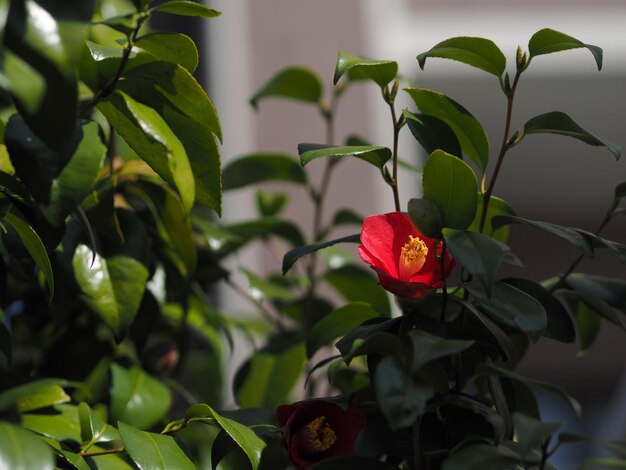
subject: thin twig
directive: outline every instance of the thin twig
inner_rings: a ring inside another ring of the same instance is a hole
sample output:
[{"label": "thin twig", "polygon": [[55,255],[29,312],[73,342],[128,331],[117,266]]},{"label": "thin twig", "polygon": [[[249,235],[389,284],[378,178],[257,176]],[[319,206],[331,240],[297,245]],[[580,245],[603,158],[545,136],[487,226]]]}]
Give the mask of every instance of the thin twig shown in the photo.
[{"label": "thin twig", "polygon": [[106,450],[97,451],[91,452],[79,452],[78,455],[82,457],[90,457],[104,455],[112,454],[121,453],[125,451],[125,447],[119,447],[121,448],[117,448]]},{"label": "thin twig", "polygon": [[392,165],[392,180],[391,187],[393,192],[395,211],[401,211],[398,182],[398,151],[399,135],[401,128],[400,122],[397,118],[394,101],[393,97],[390,97],[387,101],[390,110],[393,126],[393,142]]},{"label": "thin twig", "polygon": [[265,305],[260,301],[254,297],[245,289],[236,283],[231,279],[228,276],[225,280],[226,284],[228,285],[239,294],[258,307],[263,316],[272,324],[273,324],[282,331],[285,331],[285,327],[279,319],[279,314],[273,312]]}]

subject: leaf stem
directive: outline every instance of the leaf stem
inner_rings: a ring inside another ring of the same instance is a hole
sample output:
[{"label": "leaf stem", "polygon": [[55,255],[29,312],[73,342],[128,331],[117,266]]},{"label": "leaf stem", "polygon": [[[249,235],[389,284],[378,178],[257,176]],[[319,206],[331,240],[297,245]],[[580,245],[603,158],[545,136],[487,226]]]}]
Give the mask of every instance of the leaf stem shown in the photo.
[{"label": "leaf stem", "polygon": [[115,87],[123,74],[127,65],[138,34],[144,22],[149,18],[149,14],[145,12],[140,12],[138,15],[134,30],[127,36],[127,43],[124,48],[119,66],[115,73],[99,91],[93,96],[91,100],[82,107],[79,112],[79,116],[82,118],[87,118],[94,107],[101,101],[109,96],[114,91]]},{"label": "leaf stem", "polygon": [[[569,276],[577,267],[584,257],[584,253],[579,253],[572,261],[569,266],[559,278],[558,280],[549,290],[551,293],[562,287]],[[608,212],[594,233],[597,237],[608,223],[612,220],[613,212]]]},{"label": "leaf stem", "polygon": [[448,298],[447,285],[445,271],[445,267],[446,245],[445,240],[441,240],[441,248],[440,263],[441,279],[443,283],[442,300],[441,317],[440,319],[441,323],[445,323],[445,316],[447,305]]},{"label": "leaf stem", "polygon": [[[391,186],[393,194],[395,210],[399,213],[401,211],[398,182],[398,151],[399,133],[402,127],[401,122],[397,117],[395,108],[394,97],[396,96],[389,96],[388,88],[385,88],[383,94],[385,100],[389,106],[393,125],[393,142],[392,165],[392,179]],[[393,87],[397,90],[397,86]]]},{"label": "leaf stem", "polygon": [[487,190],[483,194],[483,203],[479,229],[480,233],[483,232],[490,200],[494,189],[495,183],[502,165],[504,157],[511,146],[509,139],[514,98],[519,79],[524,69],[518,69],[517,71],[510,91],[507,95],[507,107],[506,120],[502,143],[494,171],[489,183]]},{"label": "leaf stem", "polygon": [[119,447],[121,448],[117,448],[106,450],[97,451],[91,452],[84,452],[82,451],[77,454],[81,456],[82,457],[90,457],[104,455],[112,454],[121,453],[125,451],[125,447]]},{"label": "leaf stem", "polygon": [[551,437],[547,437],[549,438],[545,439],[542,445],[542,452],[541,461],[539,466],[539,470],[544,470],[549,456],[548,448],[551,440]]}]

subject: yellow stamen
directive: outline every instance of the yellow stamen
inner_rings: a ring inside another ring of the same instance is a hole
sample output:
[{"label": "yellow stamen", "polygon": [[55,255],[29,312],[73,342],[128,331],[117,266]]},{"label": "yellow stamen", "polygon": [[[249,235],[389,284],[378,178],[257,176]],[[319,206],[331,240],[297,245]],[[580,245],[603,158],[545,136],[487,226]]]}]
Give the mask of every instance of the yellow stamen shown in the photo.
[{"label": "yellow stamen", "polygon": [[428,249],[425,243],[419,238],[410,235],[409,240],[402,248],[399,263],[399,280],[408,281],[412,276],[421,270],[425,263],[428,252]]},{"label": "yellow stamen", "polygon": [[334,432],[328,423],[325,416],[320,416],[304,426],[299,435],[300,439],[299,446],[300,451],[306,454],[312,454],[324,452],[334,445],[337,439]]}]

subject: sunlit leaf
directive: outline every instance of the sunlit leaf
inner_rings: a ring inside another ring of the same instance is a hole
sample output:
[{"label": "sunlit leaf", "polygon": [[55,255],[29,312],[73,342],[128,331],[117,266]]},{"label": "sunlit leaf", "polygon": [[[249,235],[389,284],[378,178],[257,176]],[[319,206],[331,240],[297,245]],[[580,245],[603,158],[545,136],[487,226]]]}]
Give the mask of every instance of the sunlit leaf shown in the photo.
[{"label": "sunlit leaf", "polygon": [[308,103],[319,105],[323,95],[323,86],[321,81],[317,74],[308,68],[302,67],[287,67],[276,74],[249,100],[254,108],[258,108],[258,102],[267,98],[280,98],[291,99]]},{"label": "sunlit leaf", "polygon": [[560,32],[546,28],[535,33],[531,38],[529,42],[529,47],[530,59],[536,56],[562,51],[579,48],[587,48],[593,55],[599,71],[602,67],[602,58],[603,54],[602,49],[596,46],[584,43],[572,37]]},{"label": "sunlit leaf", "polygon": [[396,77],[398,70],[398,64],[394,61],[368,59],[352,55],[340,49],[338,53],[338,58],[332,83],[336,84],[343,75],[347,73],[350,80],[371,80],[383,88]]}]

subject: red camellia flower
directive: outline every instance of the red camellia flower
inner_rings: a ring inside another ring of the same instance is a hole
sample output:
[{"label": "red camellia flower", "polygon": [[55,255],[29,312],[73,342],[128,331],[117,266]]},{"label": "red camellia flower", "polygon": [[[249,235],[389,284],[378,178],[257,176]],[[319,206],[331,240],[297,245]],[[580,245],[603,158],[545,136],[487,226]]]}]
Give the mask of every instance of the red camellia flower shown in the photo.
[{"label": "red camellia flower", "polygon": [[345,409],[331,402],[320,400],[309,400],[278,407],[276,414],[279,425],[285,428],[285,442],[290,459],[299,469],[307,469],[320,460],[335,456],[352,455],[354,451],[354,444],[358,434],[366,426],[366,418],[363,412],[355,405],[351,404]]},{"label": "red camellia flower", "polygon": [[[368,216],[364,219],[361,235],[361,246],[357,249],[361,259],[377,272],[380,284],[387,290],[398,296],[412,298],[418,297],[431,290],[442,287],[443,283],[440,266],[440,260],[435,257],[435,240],[424,236],[412,225],[408,216],[400,212],[394,212],[385,214]],[[446,253],[444,265],[446,279],[456,262]],[[441,247],[437,247],[440,253]]]}]

